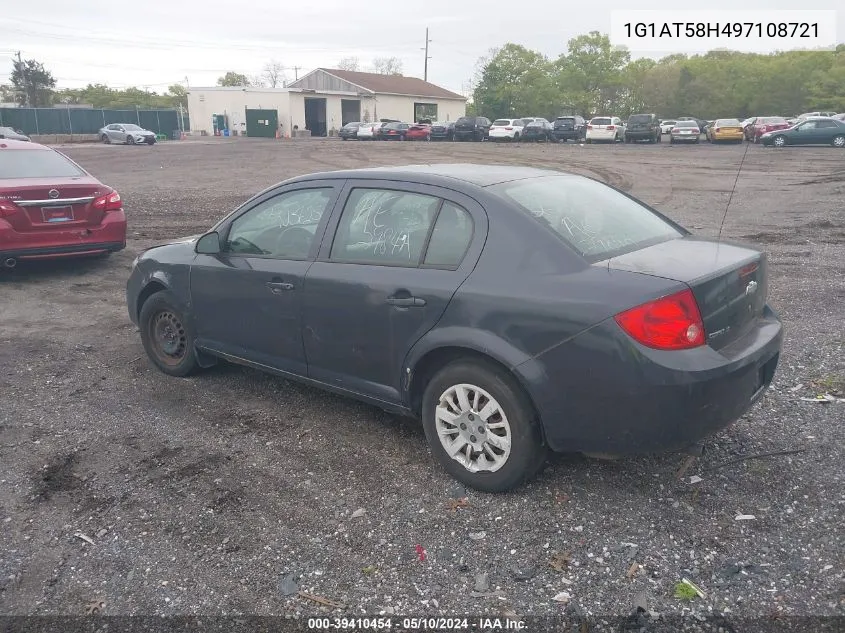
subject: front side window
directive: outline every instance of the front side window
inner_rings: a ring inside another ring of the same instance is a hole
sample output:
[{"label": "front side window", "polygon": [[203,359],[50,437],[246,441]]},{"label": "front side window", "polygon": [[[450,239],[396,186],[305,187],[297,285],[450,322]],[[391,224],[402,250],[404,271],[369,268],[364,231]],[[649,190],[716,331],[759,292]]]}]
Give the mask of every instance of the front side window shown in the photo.
[{"label": "front side window", "polygon": [[492,186],[488,189],[515,204],[530,217],[545,225],[590,262],[600,261],[609,257],[682,236],[680,231],[651,210],[620,192],[597,181],[575,176],[551,176],[508,182]]},{"label": "front side window", "polygon": [[282,259],[304,259],[308,257],[315,239],[317,228],[333,196],[333,188],[318,188],[292,191],[280,194],[261,203],[238,218],[233,222],[227,238],[224,250],[232,254],[270,256]]},{"label": "front side window", "polygon": [[415,193],[391,190],[358,188],[351,192],[343,210],[331,251],[331,259],[343,262],[382,265],[417,266],[432,223],[441,201],[436,197]]}]

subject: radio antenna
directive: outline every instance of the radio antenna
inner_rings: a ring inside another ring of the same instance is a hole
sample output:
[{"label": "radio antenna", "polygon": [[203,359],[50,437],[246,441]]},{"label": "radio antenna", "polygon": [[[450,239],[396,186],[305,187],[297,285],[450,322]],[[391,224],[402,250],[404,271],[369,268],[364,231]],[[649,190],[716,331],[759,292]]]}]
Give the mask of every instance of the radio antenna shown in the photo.
[{"label": "radio antenna", "polygon": [[733,186],[728,199],[722,220],[720,224],[717,241],[720,241],[723,228],[728,212],[738,181],[748,150],[750,143],[746,142],[746,146],[738,168]]}]

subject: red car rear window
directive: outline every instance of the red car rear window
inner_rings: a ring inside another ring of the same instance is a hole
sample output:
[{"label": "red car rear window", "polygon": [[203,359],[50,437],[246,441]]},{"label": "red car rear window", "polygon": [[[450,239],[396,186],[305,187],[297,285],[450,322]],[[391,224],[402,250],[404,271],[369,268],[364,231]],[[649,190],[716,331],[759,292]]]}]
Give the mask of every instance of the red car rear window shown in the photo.
[{"label": "red car rear window", "polygon": [[54,177],[59,178],[85,176],[86,174],[72,162],[60,154],[52,150],[36,149],[18,149],[11,151],[0,150],[0,179],[39,178],[49,178]]}]

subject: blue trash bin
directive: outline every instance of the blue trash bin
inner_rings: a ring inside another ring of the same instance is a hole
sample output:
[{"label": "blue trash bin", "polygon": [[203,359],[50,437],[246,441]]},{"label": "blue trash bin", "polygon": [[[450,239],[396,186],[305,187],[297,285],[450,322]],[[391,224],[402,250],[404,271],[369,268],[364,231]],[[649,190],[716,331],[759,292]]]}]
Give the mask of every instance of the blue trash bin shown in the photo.
[{"label": "blue trash bin", "polygon": [[229,129],[224,129],[223,132],[223,134],[225,137],[229,137],[230,135],[230,133]]}]

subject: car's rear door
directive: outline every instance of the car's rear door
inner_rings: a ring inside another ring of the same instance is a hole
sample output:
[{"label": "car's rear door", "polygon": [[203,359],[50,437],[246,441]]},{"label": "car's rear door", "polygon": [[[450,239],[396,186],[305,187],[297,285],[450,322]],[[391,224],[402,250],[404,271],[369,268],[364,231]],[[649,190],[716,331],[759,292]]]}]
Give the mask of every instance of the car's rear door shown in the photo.
[{"label": "car's rear door", "polygon": [[471,272],[482,249],[487,230],[486,214],[475,200],[457,192],[438,187],[379,180],[350,180],[345,187],[316,262],[308,269],[303,296],[303,335],[309,376],[333,386],[383,402],[400,403],[402,366],[409,349],[438,322],[455,292]]},{"label": "car's rear door", "polygon": [[301,329],[301,309],[305,274],[315,257],[332,209],[342,188],[343,180],[313,180],[294,184],[269,192],[256,200],[219,230],[221,237],[221,253],[212,255],[198,253],[191,267],[190,282],[191,297],[199,347],[291,373],[305,376],[306,368]]}]

